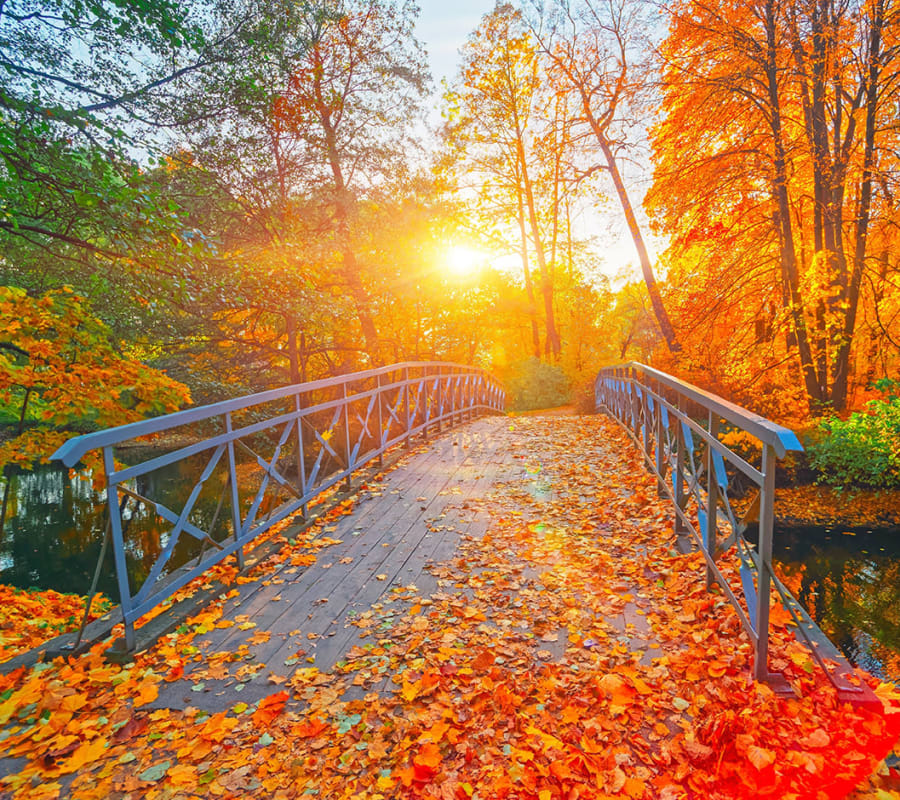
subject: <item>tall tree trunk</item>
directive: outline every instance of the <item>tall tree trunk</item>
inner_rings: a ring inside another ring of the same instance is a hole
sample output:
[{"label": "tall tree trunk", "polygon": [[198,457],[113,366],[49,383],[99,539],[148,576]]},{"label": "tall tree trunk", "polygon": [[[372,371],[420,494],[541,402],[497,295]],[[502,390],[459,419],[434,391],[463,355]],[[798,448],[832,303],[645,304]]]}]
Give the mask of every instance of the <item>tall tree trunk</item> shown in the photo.
[{"label": "tall tree trunk", "polygon": [[541,355],[540,337],[538,325],[533,283],[530,272],[527,243],[528,239],[525,225],[524,208],[521,185],[517,189],[517,213],[520,235],[521,258],[523,266],[525,287],[529,303],[529,315],[531,324],[533,353],[535,358],[540,359]]},{"label": "tall tree trunk", "polygon": [[293,384],[301,383],[297,340],[297,333],[296,320],[292,313],[288,313],[285,318],[286,324],[286,333],[289,364],[289,382]]},{"label": "tall tree trunk", "polygon": [[542,234],[540,228],[534,196],[533,185],[527,168],[522,131],[517,117],[515,121],[516,133],[516,150],[518,159],[525,205],[532,241],[541,279],[541,291],[543,299],[545,318],[545,351],[548,357],[555,359],[560,355],[561,343],[556,326],[553,298],[554,290],[552,276],[548,269]]},{"label": "tall tree trunk", "polygon": [[662,300],[644,240],[634,211],[610,144],[604,135],[595,126],[595,134],[606,161],[608,170],[616,191],[632,238],[639,257],[642,273],[657,323],[670,351],[677,352],[682,350]]},{"label": "tall tree trunk", "polygon": [[869,65],[865,89],[866,110],[862,180],[856,228],[852,270],[844,299],[847,307],[843,328],[835,356],[832,400],[835,410],[844,410],[847,402],[849,378],[850,355],[858,309],[860,290],[866,255],[872,196],[872,175],[874,167],[879,81],[882,65],[881,41],[884,22],[884,0],[876,0],[874,9],[869,50]]},{"label": "tall tree trunk", "polygon": [[335,211],[342,262],[341,275],[349,290],[361,328],[367,351],[374,364],[381,364],[379,338],[371,310],[371,300],[361,280],[359,267],[352,244],[351,225],[353,206],[353,199],[344,179],[335,131],[331,121],[330,113],[323,104],[319,109],[320,117],[325,135],[327,154],[335,186]]},{"label": "tall tree trunk", "polygon": [[803,308],[803,299],[800,291],[787,185],[786,160],[782,128],[776,52],[775,27],[775,0],[767,0],[765,21],[767,41],[766,60],[766,74],[770,106],[770,124],[773,138],[775,171],[772,189],[777,207],[782,272],[790,294],[790,309],[795,331],[804,383],[811,406],[821,405],[822,398],[809,342]]}]

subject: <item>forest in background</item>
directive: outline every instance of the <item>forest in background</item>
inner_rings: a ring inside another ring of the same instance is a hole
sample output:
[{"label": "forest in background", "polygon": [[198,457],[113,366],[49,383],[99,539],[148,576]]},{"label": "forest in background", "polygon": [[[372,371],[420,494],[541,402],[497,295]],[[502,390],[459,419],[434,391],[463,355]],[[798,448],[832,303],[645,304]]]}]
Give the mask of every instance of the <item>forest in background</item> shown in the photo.
[{"label": "forest in background", "polygon": [[[0,459],[23,464],[52,450],[66,431],[115,424],[180,407],[401,360],[448,360],[487,366],[507,381],[520,405],[551,405],[586,390],[598,367],[629,359],[650,363],[779,421],[805,426],[836,412],[847,420],[825,421],[836,454],[854,440],[884,452],[883,467],[900,481],[900,401],[896,400],[900,338],[900,271],[894,240],[898,224],[899,12],[889,0],[763,0],[727,3],[578,0],[496,5],[463,45],[456,79],[435,93],[415,31],[416,5],[388,0],[196,0],[8,0],[0,8],[0,400],[9,432]],[[612,280],[604,272],[604,230],[587,230],[598,209],[623,217],[634,242],[641,280]],[[654,234],[669,245],[654,264],[624,172],[649,153],[654,177],[644,204]],[[444,124],[431,134],[424,120],[439,101]],[[495,263],[513,253],[514,270]]]}]

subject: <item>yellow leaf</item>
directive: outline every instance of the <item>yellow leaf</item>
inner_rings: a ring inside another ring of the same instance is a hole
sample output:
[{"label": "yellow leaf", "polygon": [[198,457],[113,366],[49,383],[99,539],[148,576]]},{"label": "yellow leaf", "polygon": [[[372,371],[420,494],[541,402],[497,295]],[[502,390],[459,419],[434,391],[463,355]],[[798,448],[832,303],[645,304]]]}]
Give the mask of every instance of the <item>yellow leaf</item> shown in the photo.
[{"label": "yellow leaf", "polygon": [[105,754],[107,747],[107,742],[105,738],[97,737],[97,738],[81,744],[64,763],[64,772],[75,772],[79,770],[83,767],[99,759]]},{"label": "yellow leaf", "polygon": [[146,682],[142,684],[138,694],[133,703],[134,707],[138,707],[152,702],[158,698],[159,691],[157,683]]}]

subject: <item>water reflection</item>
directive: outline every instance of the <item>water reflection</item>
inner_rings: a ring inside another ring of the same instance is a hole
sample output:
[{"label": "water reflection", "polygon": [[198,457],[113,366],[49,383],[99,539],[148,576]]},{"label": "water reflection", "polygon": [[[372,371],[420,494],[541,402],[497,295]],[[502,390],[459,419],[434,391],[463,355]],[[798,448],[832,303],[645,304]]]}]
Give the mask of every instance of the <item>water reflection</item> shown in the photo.
[{"label": "water reflection", "polygon": [[[93,482],[89,472],[70,473],[67,469],[48,464],[30,472],[8,475],[9,490],[6,517],[0,548],[0,582],[27,588],[32,587],[84,594],[88,591],[101,547],[107,522],[105,489]],[[132,590],[140,586],[167,541],[171,525],[160,518],[152,505],[130,500],[123,514],[126,530],[126,563]],[[171,465],[139,478],[132,488],[144,497],[161,502],[179,514],[209,456],[202,455]],[[221,502],[227,479],[225,463],[219,465],[207,481],[188,520],[204,531],[216,519],[211,538],[220,541],[232,533],[229,504]],[[169,569],[173,569],[200,555],[201,543],[184,533],[179,537]],[[100,577],[99,590],[118,600],[118,590],[110,547]]]},{"label": "water reflection", "polygon": [[776,527],[774,560],[777,573],[826,634],[853,662],[879,677],[900,682],[900,528],[875,530],[852,528],[802,528],[780,529]]}]

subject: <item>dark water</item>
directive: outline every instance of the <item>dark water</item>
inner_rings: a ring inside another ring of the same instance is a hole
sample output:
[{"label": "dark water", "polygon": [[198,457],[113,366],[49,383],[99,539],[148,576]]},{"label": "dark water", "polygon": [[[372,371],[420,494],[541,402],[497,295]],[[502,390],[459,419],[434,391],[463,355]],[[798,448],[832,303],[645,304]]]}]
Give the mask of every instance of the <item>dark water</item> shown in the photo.
[{"label": "dark water", "polygon": [[[88,592],[99,555],[107,522],[105,491],[101,480],[94,486],[90,472],[71,473],[51,465],[38,467],[34,471],[5,476],[2,489],[8,484],[7,512],[0,544],[0,583],[84,594]],[[132,590],[140,586],[167,540],[170,525],[159,518],[152,507],[132,502],[126,508],[126,560]],[[165,467],[139,479],[131,487],[143,496],[161,502],[179,514],[209,454]],[[224,464],[207,481],[189,520],[204,530],[214,517],[225,483]],[[200,543],[184,532],[178,540],[170,568],[175,568],[200,555]],[[100,575],[99,589],[117,602],[119,597],[111,546],[109,546]],[[219,541],[231,533],[230,509],[227,497],[217,518],[213,538]]]},{"label": "dark water", "polygon": [[848,527],[780,528],[776,526],[773,555],[776,572],[827,635],[852,662],[883,679],[900,682],[900,527],[876,530]]}]

